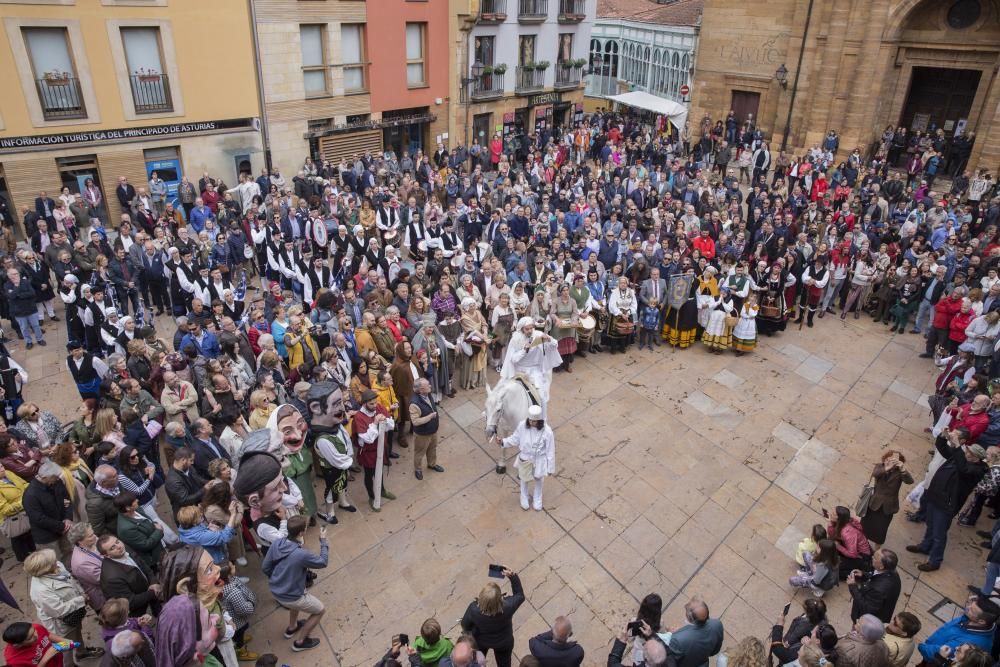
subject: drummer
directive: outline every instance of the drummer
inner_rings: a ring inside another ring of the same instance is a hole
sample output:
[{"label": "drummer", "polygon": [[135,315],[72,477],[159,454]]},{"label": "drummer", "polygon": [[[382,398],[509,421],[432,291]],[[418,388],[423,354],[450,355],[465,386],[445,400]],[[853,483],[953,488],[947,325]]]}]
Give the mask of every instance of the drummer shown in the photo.
[{"label": "drummer", "polygon": [[587,268],[586,287],[591,296],[591,312],[598,322],[591,341],[590,352],[603,352],[601,344],[603,332],[607,327],[609,318],[606,304],[605,283],[600,279],[598,269],[592,265]]}]

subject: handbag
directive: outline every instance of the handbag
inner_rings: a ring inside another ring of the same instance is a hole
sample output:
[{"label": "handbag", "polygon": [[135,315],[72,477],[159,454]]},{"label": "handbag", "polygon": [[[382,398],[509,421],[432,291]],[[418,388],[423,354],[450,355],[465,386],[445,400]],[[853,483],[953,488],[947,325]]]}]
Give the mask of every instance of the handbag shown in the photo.
[{"label": "handbag", "polygon": [[23,511],[6,518],[0,524],[0,533],[9,538],[18,537],[27,533],[30,531],[30,523],[28,518],[26,512]]},{"label": "handbag", "polygon": [[72,628],[80,626],[87,612],[86,607],[82,607],[63,616],[60,620],[68,626]]},{"label": "handbag", "polygon": [[874,491],[873,476],[865,484],[862,489],[855,507],[855,513],[858,517],[863,518],[866,516]]}]

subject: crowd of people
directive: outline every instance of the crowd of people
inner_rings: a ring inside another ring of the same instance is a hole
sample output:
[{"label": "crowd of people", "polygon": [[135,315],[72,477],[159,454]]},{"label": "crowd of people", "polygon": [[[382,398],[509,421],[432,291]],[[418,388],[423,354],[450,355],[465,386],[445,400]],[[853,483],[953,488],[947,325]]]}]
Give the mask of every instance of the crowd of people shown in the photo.
[{"label": "crowd of people", "polygon": [[[890,169],[889,147],[869,162],[856,149],[842,164],[836,132],[795,161],[772,156],[763,129],[707,123],[697,144],[659,122],[629,114],[597,112],[569,129],[403,156],[366,154],[335,162],[307,159],[290,182],[276,171],[242,175],[232,189],[207,173],[196,183],[183,179],[176,208],[156,175],[138,191],[122,176],[115,191],[125,213],[113,229],[98,186],[52,200],[43,191],[23,216],[29,242],[6,253],[0,313],[27,348],[46,344],[44,327],[67,327],[66,369],[81,397],[77,419],[64,427],[44,406],[22,398],[29,376],[4,347],[0,356],[0,512],[3,532],[28,576],[38,623],[14,622],[3,631],[8,665],[61,665],[99,657],[113,665],[274,664],[251,649],[249,627],[258,601],[247,582],[261,575],[288,617],[284,632],[293,653],[314,648],[326,604],[308,591],[330,557],[324,525],[317,552],[304,545],[309,526],[359,520],[349,490],[362,486],[372,513],[395,499],[382,473],[412,447],[412,474],[445,473],[437,447],[440,405],[460,391],[484,387],[489,369],[524,380],[535,400],[522,424],[494,444],[517,448],[522,509],[543,510],[542,479],[555,470],[555,439],[545,420],[551,372],[572,373],[575,358],[700,344],[711,353],[752,353],[759,339],[836,314],[885,322],[891,332],[924,334],[927,353],[942,369],[930,407],[936,456],[912,493],[910,520],[926,522],[926,537],[907,550],[927,555],[924,572],[940,568],[953,518],[974,527],[984,507],[1000,512],[1000,394],[993,379],[1000,375],[1000,197],[988,172],[953,179],[948,192],[933,190],[926,170],[915,179]],[[998,528],[983,533],[988,573],[960,616],[917,645],[918,619],[895,608],[899,593],[896,553],[884,547],[903,484],[918,482],[899,452],[889,451],[873,469],[871,492],[855,512],[840,506],[801,544],[791,585],[814,592],[786,632],[782,613],[769,647],[750,637],[729,648],[724,659],[739,667],[762,667],[771,653],[783,664],[903,667],[917,647],[926,664],[987,667],[999,610],[992,598],[1000,566]],[[526,596],[518,575],[502,568],[514,592],[487,584],[461,620],[462,636],[452,643],[432,617],[414,638],[395,636],[381,667],[478,665],[492,649],[498,667],[510,665],[514,644],[511,619]],[[662,665],[701,667],[722,648],[722,625],[696,597],[677,626],[661,623],[662,600],[651,593],[614,643],[607,664]],[[532,639],[521,665],[580,665],[584,658],[568,617]],[[843,580],[853,599],[852,627],[843,635],[831,628],[822,599]],[[99,614],[103,637],[84,640],[81,622],[90,609]],[[173,317],[177,332],[164,338],[155,318]]]}]

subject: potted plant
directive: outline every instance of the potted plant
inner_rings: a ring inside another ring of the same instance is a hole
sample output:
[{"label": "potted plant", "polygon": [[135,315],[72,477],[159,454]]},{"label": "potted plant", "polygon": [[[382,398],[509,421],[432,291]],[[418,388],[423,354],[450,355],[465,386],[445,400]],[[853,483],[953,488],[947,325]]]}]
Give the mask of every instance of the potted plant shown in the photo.
[{"label": "potted plant", "polygon": [[532,62],[525,62],[521,67],[523,71],[532,71],[536,69],[536,64]]},{"label": "potted plant", "polygon": [[502,63],[493,66],[493,74],[504,75],[507,70],[507,65]]},{"label": "potted plant", "polygon": [[141,68],[134,73],[140,82],[159,82],[162,75],[154,70],[146,70],[145,68]]},{"label": "potted plant", "polygon": [[539,61],[534,63],[535,69],[545,71],[550,65],[550,61]]},{"label": "potted plant", "polygon": [[69,84],[70,75],[68,72],[56,70],[43,72],[43,78],[48,85],[55,86],[64,86]]},{"label": "potted plant", "polygon": [[491,65],[485,65],[483,68],[482,75],[485,76],[493,74],[495,71],[494,67]]},{"label": "potted plant", "polygon": [[577,68],[583,68],[587,63],[587,58],[579,58],[573,60],[573,66]]},{"label": "potted plant", "polygon": [[561,60],[557,62],[557,65],[564,70],[568,70],[575,66],[572,58],[567,60]]}]

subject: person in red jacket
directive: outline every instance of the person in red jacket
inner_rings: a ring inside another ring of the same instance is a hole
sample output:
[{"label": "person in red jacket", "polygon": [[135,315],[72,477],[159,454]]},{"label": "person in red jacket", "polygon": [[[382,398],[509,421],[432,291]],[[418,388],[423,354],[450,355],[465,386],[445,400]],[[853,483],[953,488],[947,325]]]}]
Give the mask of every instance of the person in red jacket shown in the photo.
[{"label": "person in red jacket", "polygon": [[823,172],[819,172],[815,181],[813,182],[810,194],[810,199],[815,202],[823,198],[829,188],[829,184]]},{"label": "person in red jacket", "polygon": [[[375,496],[374,487],[374,479],[376,470],[379,441],[379,423],[383,424],[386,433],[396,428],[394,421],[385,408],[378,404],[376,392],[366,389],[361,396],[361,407],[353,416],[351,430],[353,434],[355,451],[359,452],[357,459],[364,470],[364,480],[369,499],[370,506],[373,511],[380,511],[374,507]],[[381,498],[393,500],[397,497],[387,490],[383,481]],[[383,465],[387,465],[390,460],[383,440]]]},{"label": "person in red jacket", "polygon": [[960,308],[958,312],[954,314],[949,323],[949,336],[947,345],[950,352],[954,353],[962,343],[964,343],[967,337],[965,330],[976,316],[976,314],[972,307],[971,301],[967,298],[962,298]]},{"label": "person in red jacket", "polygon": [[988,410],[991,404],[991,398],[985,394],[979,394],[971,402],[961,406],[957,405],[956,398],[948,408],[953,416],[949,429],[953,431],[960,428],[966,429],[969,434],[967,445],[975,444],[980,436],[984,433],[989,425]]},{"label": "person in red jacket", "polygon": [[957,287],[948,295],[941,298],[934,306],[934,314],[931,329],[928,333],[925,352],[919,356],[931,359],[937,346],[947,347],[950,334],[950,325],[953,318],[961,309],[966,290],[962,287]]},{"label": "person in red jacket", "polygon": [[703,257],[710,261],[714,259],[716,255],[716,242],[711,238],[708,227],[701,226],[700,236],[693,240],[693,247],[699,251]]}]

